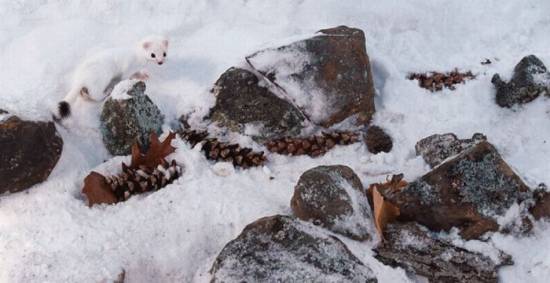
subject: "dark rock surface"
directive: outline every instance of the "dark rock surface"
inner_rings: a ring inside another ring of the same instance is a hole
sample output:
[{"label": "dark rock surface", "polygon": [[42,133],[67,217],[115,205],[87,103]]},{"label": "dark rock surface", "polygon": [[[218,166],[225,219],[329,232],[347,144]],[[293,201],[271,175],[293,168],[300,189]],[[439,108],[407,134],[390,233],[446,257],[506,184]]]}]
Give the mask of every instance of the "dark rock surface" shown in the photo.
[{"label": "dark rock surface", "polygon": [[140,81],[135,83],[127,93],[131,98],[125,99],[115,99],[111,96],[105,103],[100,118],[101,124],[100,128],[103,136],[104,143],[109,152],[114,155],[125,155],[130,154],[132,145],[137,141],[144,147],[147,147],[150,134],[154,131],[158,136],[161,132],[161,128],[164,118],[159,109],[145,93],[146,84]]},{"label": "dark rock surface", "polygon": [[501,78],[499,74],[495,74],[491,81],[497,89],[496,97],[496,101],[499,106],[504,107],[511,107],[517,104],[525,104],[535,99],[541,95],[545,95],[550,96],[550,74],[541,60],[533,55],[525,56],[515,67],[513,76],[509,82],[504,82]]},{"label": "dark rock surface", "polygon": [[376,154],[382,152],[390,152],[393,146],[393,143],[391,138],[388,134],[384,132],[384,130],[377,126],[370,126],[367,130],[365,138],[365,142],[367,146],[367,148],[371,153]]},{"label": "dark rock surface", "polygon": [[288,102],[278,97],[267,88],[261,85],[256,75],[249,71],[237,68],[230,68],[218,79],[213,90],[216,97],[216,104],[211,110],[210,116],[213,121],[236,132],[244,133],[247,125],[258,128],[258,132],[250,135],[260,140],[278,138],[286,136],[296,136],[300,134],[304,118],[300,111]]},{"label": "dark rock surface", "polygon": [[454,156],[482,141],[486,141],[487,139],[483,134],[477,133],[473,135],[471,139],[458,139],[456,135],[451,133],[445,134],[434,134],[419,141],[415,146],[416,154],[421,156],[432,168],[438,165],[448,158]]},{"label": "dark rock surface", "polygon": [[53,122],[44,122],[26,121],[22,120],[16,116],[12,116],[0,121],[0,159],[3,163],[0,167],[0,193],[21,191],[46,180],[57,163],[61,155],[63,146],[63,141],[57,131]]},{"label": "dark rock surface", "polygon": [[387,226],[384,234],[385,242],[375,248],[376,258],[383,263],[394,267],[399,266],[410,272],[426,277],[431,282],[498,282],[498,267],[512,264],[511,257],[501,252],[499,262],[495,262],[489,257],[454,246],[448,242],[433,237],[427,229],[417,224],[411,223],[395,223]]},{"label": "dark rock surface", "polygon": [[289,216],[282,216],[278,215],[259,219],[245,227],[239,236],[227,244],[216,258],[211,270],[212,278],[211,282],[355,282],[377,282],[371,269],[359,261],[340,240],[332,236],[325,235],[320,229]]},{"label": "dark rock surface", "polygon": [[351,116],[358,114],[358,122],[362,124],[368,123],[375,111],[373,77],[365,45],[365,36],[362,30],[343,26],[320,30],[316,36],[277,48],[263,50],[247,57],[247,61],[252,68],[265,75],[267,79],[294,100],[293,103],[301,107],[313,122],[326,127],[338,123]]},{"label": "dark rock surface", "polygon": [[535,220],[546,219],[550,219],[550,192],[548,192],[546,186],[541,186],[541,188],[535,191],[533,195],[534,199],[534,205],[528,211],[534,216]]},{"label": "dark rock surface", "polygon": [[415,221],[437,231],[443,230],[447,231],[453,227],[460,228],[462,236],[466,239],[478,238],[488,231],[497,231],[499,227],[495,217],[502,215],[514,204],[530,198],[531,194],[529,189],[500,156],[495,148],[487,142],[483,141],[464,151],[454,158],[442,164],[430,172],[406,186],[403,190],[382,192],[386,199],[400,208],[399,221]]},{"label": "dark rock surface", "polygon": [[371,209],[366,196],[365,191],[359,178],[351,168],[341,165],[335,165],[333,166],[319,166],[308,170],[302,174],[295,188],[294,194],[291,200],[291,207],[295,216],[306,221],[311,221],[315,224],[319,224],[334,232],[342,234],[358,240],[364,240],[369,239],[374,230],[372,223],[372,218]]}]

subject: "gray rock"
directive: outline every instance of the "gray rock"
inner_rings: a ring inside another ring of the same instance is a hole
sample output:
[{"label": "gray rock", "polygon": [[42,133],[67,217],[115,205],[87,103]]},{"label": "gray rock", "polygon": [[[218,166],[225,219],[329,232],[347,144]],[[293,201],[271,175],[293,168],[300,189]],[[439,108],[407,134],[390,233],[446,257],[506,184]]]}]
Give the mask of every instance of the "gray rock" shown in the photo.
[{"label": "gray rock", "polygon": [[504,107],[511,107],[517,104],[525,104],[535,99],[541,95],[545,95],[550,96],[550,73],[548,73],[544,64],[535,55],[530,55],[523,58],[515,67],[512,79],[507,83],[502,80],[499,74],[495,74],[491,81],[495,86],[497,91],[496,96],[496,101],[499,106]]},{"label": "gray rock", "polygon": [[0,159],[2,163],[0,167],[0,193],[21,191],[46,180],[57,163],[61,155],[63,146],[63,141],[57,131],[53,122],[44,122],[26,121],[22,120],[16,116],[12,116],[0,121]]},{"label": "gray rock", "polygon": [[395,267],[402,267],[408,271],[426,277],[431,282],[498,282],[498,275],[497,270],[500,266],[513,264],[510,256],[500,252],[497,263],[487,256],[457,247],[448,242],[435,238],[423,227],[414,223],[395,223],[387,225],[384,233],[385,241],[375,248],[376,258],[385,264]]},{"label": "gray rock", "polygon": [[109,152],[114,155],[125,155],[130,154],[132,145],[137,141],[144,147],[148,147],[149,137],[152,132],[160,134],[164,118],[159,109],[150,99],[145,93],[146,84],[140,81],[135,83],[127,94],[131,97],[128,99],[114,99],[111,96],[105,103],[100,117],[102,134],[104,143]]},{"label": "gray rock", "polygon": [[256,132],[247,132],[253,137],[259,141],[287,136],[296,136],[300,134],[304,117],[293,105],[277,96],[265,87],[261,85],[257,77],[251,72],[243,69],[235,68],[230,68],[218,79],[213,90],[216,97],[216,104],[211,110],[210,116],[213,121],[236,132],[246,133],[247,127],[255,128]]},{"label": "gray rock", "polygon": [[366,124],[370,121],[375,111],[373,77],[365,45],[365,36],[362,30],[343,26],[320,30],[316,36],[277,48],[268,49],[257,52],[247,57],[247,61],[254,69],[263,74],[274,85],[281,89],[297,105],[302,108],[310,120],[325,127],[329,127],[357,114],[359,124]]},{"label": "gray rock", "polygon": [[278,215],[260,219],[246,226],[240,235],[225,246],[216,259],[211,270],[212,278],[211,282],[369,282],[377,282],[371,269],[358,260],[340,240],[335,237],[327,235],[320,229],[289,216],[282,216]]},{"label": "gray rock", "polygon": [[351,168],[341,165],[336,165],[332,166],[319,166],[306,171],[302,174],[295,188],[294,194],[291,201],[291,207],[295,216],[305,221],[311,221],[315,224],[319,224],[334,232],[345,235],[357,240],[364,240],[369,239],[374,231],[371,209],[364,189],[359,178]]},{"label": "gray rock", "polygon": [[471,139],[458,139],[456,135],[451,133],[445,134],[434,134],[419,141],[415,146],[416,154],[421,156],[432,168],[438,165],[448,158],[458,154],[467,149],[482,141],[486,141],[487,138],[482,134],[478,133],[474,134]]},{"label": "gray rock", "polygon": [[458,228],[462,237],[466,239],[478,238],[489,231],[496,231],[500,228],[497,221],[498,216],[503,216],[512,205],[531,198],[530,190],[521,179],[505,162],[494,147],[486,141],[482,141],[449,160],[441,164],[430,172],[418,179],[410,183],[400,191],[381,191],[385,199],[400,208],[399,221],[415,221],[435,231],[443,230],[447,231],[454,227]]}]

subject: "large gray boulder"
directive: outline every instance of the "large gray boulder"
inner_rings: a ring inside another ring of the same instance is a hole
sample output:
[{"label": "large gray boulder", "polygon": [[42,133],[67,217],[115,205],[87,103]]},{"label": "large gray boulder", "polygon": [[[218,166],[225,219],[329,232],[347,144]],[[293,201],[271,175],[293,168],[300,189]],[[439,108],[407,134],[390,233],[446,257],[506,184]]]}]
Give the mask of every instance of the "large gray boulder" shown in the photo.
[{"label": "large gray boulder", "polygon": [[[57,163],[61,155],[63,146],[63,141],[57,131],[53,122],[47,122],[25,121],[16,116],[10,116],[0,121],[0,159],[2,163],[0,166],[0,193],[21,191],[46,180]],[[3,115],[7,115],[6,111]]]},{"label": "large gray boulder", "polygon": [[210,116],[213,121],[236,132],[246,133],[260,141],[267,139],[272,139],[287,136],[296,136],[300,134],[304,118],[300,111],[287,101],[280,98],[260,83],[260,81],[256,75],[247,70],[236,68],[230,68],[218,79],[213,90],[216,97],[216,104],[211,110]]},{"label": "large gray boulder", "polygon": [[318,228],[289,216],[275,216],[262,218],[246,226],[239,236],[225,246],[216,259],[211,269],[212,278],[211,282],[370,282],[377,282],[371,269],[358,260],[340,240],[333,236],[329,236]]},{"label": "large gray boulder", "polygon": [[511,107],[517,104],[525,104],[535,99],[541,95],[545,95],[550,96],[550,74],[541,60],[533,55],[525,56],[515,67],[513,76],[509,82],[504,82],[501,78],[499,74],[495,74],[492,79],[492,83],[496,86],[496,101],[499,106],[504,107]]},{"label": "large gray boulder", "polygon": [[475,239],[490,231],[498,231],[500,227],[497,219],[505,214],[512,205],[521,203],[532,198],[532,194],[527,186],[502,158],[494,147],[486,141],[481,141],[453,158],[446,161],[425,175],[410,183],[400,191],[381,191],[385,199],[400,208],[399,221],[415,221],[435,231],[443,230],[447,231],[454,227],[458,228],[462,237],[466,239]]},{"label": "large gray boulder", "polygon": [[100,127],[103,137],[104,144],[110,153],[114,155],[125,155],[130,154],[132,145],[137,141],[144,147],[148,146],[149,137],[152,132],[160,135],[164,117],[159,109],[145,93],[146,86],[144,82],[140,81],[133,82],[124,80],[121,84],[133,83],[126,92],[126,95],[114,94],[118,91],[125,91],[119,86],[115,87],[113,94],[105,103],[100,118],[101,125]]},{"label": "large gray boulder", "polygon": [[368,123],[375,111],[373,76],[365,44],[365,36],[362,30],[343,26],[321,30],[313,37],[276,48],[271,48],[257,52],[247,57],[247,61],[253,69],[264,75],[276,89],[282,91],[292,102],[303,110],[312,122],[327,127],[340,122],[349,117],[356,115],[360,124]]},{"label": "large gray boulder", "polygon": [[291,200],[291,207],[295,216],[305,221],[310,221],[315,224],[319,224],[328,229],[334,232],[342,234],[358,240],[364,240],[369,239],[374,232],[373,219],[370,206],[365,191],[359,178],[351,168],[341,165],[336,165],[332,166],[319,166],[308,170],[302,174],[295,188],[294,194]]}]

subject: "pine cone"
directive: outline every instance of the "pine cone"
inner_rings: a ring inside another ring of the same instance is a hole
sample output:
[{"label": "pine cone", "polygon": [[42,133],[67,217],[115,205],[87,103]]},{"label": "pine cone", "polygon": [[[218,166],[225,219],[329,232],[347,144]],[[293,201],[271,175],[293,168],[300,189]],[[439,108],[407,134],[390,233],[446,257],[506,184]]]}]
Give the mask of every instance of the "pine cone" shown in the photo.
[{"label": "pine cone", "polygon": [[118,202],[127,200],[132,195],[149,191],[155,191],[160,189],[171,183],[182,175],[182,167],[177,164],[175,160],[170,163],[163,159],[161,164],[154,168],[141,165],[137,168],[130,167],[123,163],[122,164],[122,174],[106,177],[106,181],[113,191],[116,197]]},{"label": "pine cone", "polygon": [[342,131],[340,132],[334,132],[328,133],[324,132],[320,135],[301,138],[294,138],[288,137],[272,140],[266,143],[265,145],[270,152],[286,155],[290,155],[294,156],[299,155],[308,155],[312,157],[317,157],[323,155],[336,145],[348,145],[359,141],[360,132]]},{"label": "pine cone", "polygon": [[425,88],[433,92],[441,90],[445,87],[454,90],[456,84],[462,83],[468,80],[474,79],[476,77],[470,71],[462,73],[456,69],[452,71],[447,73],[436,72],[422,73],[413,73],[408,76],[408,80],[419,80],[419,87]]},{"label": "pine cone", "polygon": [[265,163],[266,159],[263,152],[254,152],[251,148],[241,147],[237,144],[221,142],[216,138],[208,138],[209,134],[205,131],[199,131],[186,129],[182,129],[179,133],[182,139],[190,143],[193,147],[200,143],[206,158],[210,160],[232,162],[234,166],[245,168],[257,166],[261,166]]}]

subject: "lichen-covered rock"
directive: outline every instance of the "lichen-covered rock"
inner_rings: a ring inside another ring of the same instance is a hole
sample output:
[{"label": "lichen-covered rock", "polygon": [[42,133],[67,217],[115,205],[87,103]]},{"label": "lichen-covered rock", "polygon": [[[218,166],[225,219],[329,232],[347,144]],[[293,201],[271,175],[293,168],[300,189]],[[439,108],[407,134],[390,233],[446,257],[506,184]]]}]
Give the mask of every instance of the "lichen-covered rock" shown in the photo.
[{"label": "lichen-covered rock", "polygon": [[327,127],[340,122],[349,117],[357,114],[358,121],[362,124],[369,122],[375,111],[373,77],[365,45],[365,36],[362,30],[343,26],[320,30],[316,36],[277,48],[266,49],[255,53],[247,57],[247,62],[287,96],[296,105],[303,109],[307,116],[315,123]]},{"label": "lichen-covered rock", "polygon": [[319,166],[308,170],[302,174],[295,188],[294,194],[291,200],[291,207],[295,216],[306,221],[311,221],[315,224],[319,224],[334,232],[342,234],[358,240],[364,240],[369,239],[374,230],[372,223],[372,216],[370,206],[360,179],[351,168],[341,165],[335,165],[333,166]]},{"label": "lichen-covered rock", "polygon": [[[109,152],[114,155],[128,155],[131,151],[131,146],[137,141],[144,147],[148,147],[148,140],[151,133],[160,134],[164,118],[159,109],[145,93],[146,84],[141,81],[136,81],[126,92],[127,95],[119,95],[113,94],[105,103],[100,117],[102,134],[104,143]],[[120,83],[127,83],[127,80]]]},{"label": "lichen-covered rock", "polygon": [[245,227],[239,236],[225,246],[216,259],[211,269],[212,278],[211,282],[377,282],[371,269],[358,260],[340,240],[333,236],[329,236],[321,229],[288,216],[278,215],[259,219]]},{"label": "lichen-covered rock", "polygon": [[495,218],[503,215],[513,204],[521,202],[531,197],[530,190],[505,162],[494,147],[486,141],[483,141],[464,151],[454,158],[443,163],[433,170],[415,181],[410,183],[403,189],[399,191],[383,191],[382,193],[386,200],[399,207],[400,213],[398,220],[405,221],[415,221],[424,225],[433,230],[448,230],[454,227],[460,228],[462,236],[466,239],[477,238],[489,231],[496,231],[500,228]]},{"label": "lichen-covered rock", "polygon": [[458,154],[467,149],[482,141],[487,141],[486,137],[482,134],[478,133],[474,134],[471,139],[458,139],[456,135],[451,133],[445,134],[435,134],[427,137],[421,140],[415,145],[416,153],[417,155],[421,155],[425,162],[429,164],[432,168],[438,165],[448,158]]},{"label": "lichen-covered rock", "polygon": [[401,267],[409,271],[425,277],[431,282],[498,282],[498,275],[497,270],[501,265],[512,265],[511,257],[501,252],[497,263],[487,256],[457,247],[448,242],[435,238],[423,227],[414,223],[394,223],[387,226],[384,235],[385,241],[375,248],[376,258],[385,264],[396,267]]},{"label": "lichen-covered rock", "polygon": [[2,163],[0,166],[0,193],[21,191],[46,180],[57,163],[61,155],[63,146],[63,141],[57,131],[53,122],[45,122],[25,121],[16,116],[12,116],[0,121],[0,159]]},{"label": "lichen-covered rock", "polygon": [[499,106],[504,107],[511,107],[517,104],[524,104],[536,99],[539,95],[545,95],[550,96],[550,74],[540,59],[533,55],[530,55],[523,58],[515,67],[512,79],[507,83],[502,80],[499,74],[495,74],[491,81],[497,89],[496,97],[496,101]]},{"label": "lichen-covered rock", "polygon": [[365,138],[364,138],[367,148],[371,153],[376,154],[382,152],[390,152],[393,146],[392,139],[388,134],[384,132],[384,130],[377,126],[370,126],[367,130]]},{"label": "lichen-covered rock", "polygon": [[256,75],[247,70],[236,68],[230,68],[218,79],[213,90],[216,97],[216,104],[211,110],[210,116],[213,121],[236,132],[246,133],[259,140],[278,138],[285,136],[296,136],[300,134],[304,118],[300,111],[290,103],[280,98],[269,90],[268,88],[262,85]]}]

